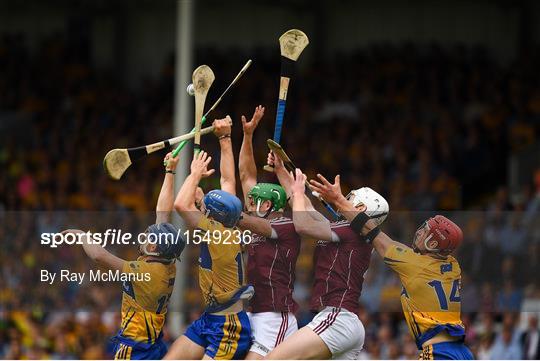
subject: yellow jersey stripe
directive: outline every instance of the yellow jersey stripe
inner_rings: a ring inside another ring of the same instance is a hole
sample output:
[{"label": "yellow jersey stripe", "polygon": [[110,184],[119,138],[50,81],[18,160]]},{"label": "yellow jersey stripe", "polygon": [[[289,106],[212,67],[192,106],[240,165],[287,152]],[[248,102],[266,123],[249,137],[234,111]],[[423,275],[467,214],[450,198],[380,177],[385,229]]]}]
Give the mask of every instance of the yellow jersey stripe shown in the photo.
[{"label": "yellow jersey stripe", "polygon": [[231,331],[228,339],[227,340],[227,344],[225,357],[228,358],[232,358],[232,352],[231,354],[232,346],[232,342],[234,339],[234,338],[236,331],[236,325],[235,321],[234,316],[231,315],[230,317],[231,321]]},{"label": "yellow jersey stripe", "polygon": [[150,329],[147,318],[146,317],[146,312],[143,311],[143,315],[145,323],[147,333],[148,343],[152,343],[152,336],[150,332]]},{"label": "yellow jersey stripe", "polygon": [[235,336],[237,332],[237,327],[236,323],[235,316],[231,315],[232,331],[229,339],[227,343],[228,343],[227,354],[227,358],[232,358],[234,354],[232,350],[235,348]]},{"label": "yellow jersey stripe", "polygon": [[[414,314],[415,314],[415,311],[413,311],[409,314],[411,314],[411,319],[414,324],[415,328],[415,331],[413,328],[413,333],[417,334],[416,335],[416,337],[420,337],[421,333],[421,330],[419,325]],[[412,330],[412,327],[411,328]]]},{"label": "yellow jersey stripe", "polygon": [[[136,313],[136,310],[134,310],[132,314],[126,319],[124,325],[122,327],[122,331],[124,331],[132,320]],[[129,314],[130,309],[131,311],[131,306],[126,313],[126,315]]]},{"label": "yellow jersey stripe", "polygon": [[232,346],[231,355],[232,358],[236,352],[238,348],[241,333],[242,329],[242,325],[240,320],[237,314],[236,313],[233,317],[235,325],[235,332],[233,336],[234,338]]},{"label": "yellow jersey stripe", "polygon": [[236,315],[231,315],[232,331],[228,343],[227,358],[232,358],[237,347],[237,344],[235,340],[237,334],[237,330]]},{"label": "yellow jersey stripe", "polygon": [[124,353],[125,345],[123,344],[121,344],[115,355],[115,360],[118,359],[123,359],[122,357],[123,351]]},{"label": "yellow jersey stripe", "polygon": [[157,336],[156,329],[154,325],[154,316],[153,318],[150,314],[150,324],[152,328],[153,333],[153,337],[154,341],[157,340]]},{"label": "yellow jersey stripe", "polygon": [[128,346],[126,347],[125,358],[123,359],[129,360],[131,359],[132,349],[134,349],[130,346]]},{"label": "yellow jersey stripe", "polygon": [[433,351],[433,345],[427,345],[429,346],[425,346],[420,353],[420,355],[419,359],[422,360],[434,360]]},{"label": "yellow jersey stripe", "polygon": [[[123,318],[121,322],[121,327],[122,329],[126,326],[123,325],[128,322],[128,318]],[[130,306],[127,311],[126,314],[126,315],[129,314],[130,311],[132,307]]]},{"label": "yellow jersey stripe", "polygon": [[231,317],[230,315],[226,315],[226,320],[223,326],[223,336],[220,342],[220,344],[215,356],[216,359],[225,358],[226,358],[227,354],[228,354],[227,350],[229,346],[227,341],[229,340],[230,334],[232,330],[232,326]]}]

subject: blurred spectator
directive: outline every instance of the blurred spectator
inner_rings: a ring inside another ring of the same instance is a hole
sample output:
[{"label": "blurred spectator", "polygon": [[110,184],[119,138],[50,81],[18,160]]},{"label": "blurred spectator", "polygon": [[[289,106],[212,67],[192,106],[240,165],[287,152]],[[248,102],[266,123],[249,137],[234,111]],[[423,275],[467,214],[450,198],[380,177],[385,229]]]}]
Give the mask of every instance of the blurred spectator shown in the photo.
[{"label": "blurred spectator", "polygon": [[501,231],[500,240],[501,243],[500,248],[503,253],[512,256],[518,256],[525,252],[526,248],[525,246],[527,241],[526,236],[526,230],[521,224],[524,215],[520,212],[516,212],[509,218],[506,224]]},{"label": "blurred spectator", "polygon": [[513,336],[513,331],[510,327],[505,327],[500,335],[496,337],[495,341],[492,346],[489,352],[489,359],[496,360],[516,360],[522,358],[522,351],[521,347],[519,343],[512,340]]},{"label": "blurred spectator", "polygon": [[530,314],[528,322],[528,326],[521,336],[521,342],[523,353],[522,358],[530,360],[536,360],[540,359],[540,330],[538,326],[538,315]]},{"label": "blurred spectator", "polygon": [[492,334],[485,334],[481,337],[480,338],[480,342],[477,349],[475,353],[478,360],[487,360],[491,359],[491,352],[493,344],[494,339],[494,335]]},{"label": "blurred spectator", "polygon": [[513,281],[511,279],[507,279],[503,281],[503,285],[502,289],[498,292],[497,301],[497,310],[501,312],[519,312],[523,298],[522,290],[516,288]]}]

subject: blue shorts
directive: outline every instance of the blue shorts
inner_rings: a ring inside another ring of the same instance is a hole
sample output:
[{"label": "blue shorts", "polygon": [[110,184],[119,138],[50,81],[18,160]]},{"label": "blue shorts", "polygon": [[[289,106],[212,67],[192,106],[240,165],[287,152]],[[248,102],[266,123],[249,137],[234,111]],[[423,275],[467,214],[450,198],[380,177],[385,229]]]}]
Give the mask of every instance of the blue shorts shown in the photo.
[{"label": "blue shorts", "polygon": [[218,315],[203,313],[200,318],[192,323],[185,332],[185,336],[205,349],[205,354],[214,359],[244,359],[251,346],[251,328],[248,317],[245,311],[229,315]]},{"label": "blue shorts", "polygon": [[456,342],[442,342],[431,345],[425,346],[420,353],[419,359],[424,360],[472,360],[475,358],[471,352],[460,340]]},{"label": "blue shorts", "polygon": [[115,347],[114,352],[114,359],[123,360],[149,360],[147,359],[154,360],[162,359],[167,352],[167,347],[160,338],[155,343],[150,345],[146,344],[138,344],[131,342],[118,341]]}]

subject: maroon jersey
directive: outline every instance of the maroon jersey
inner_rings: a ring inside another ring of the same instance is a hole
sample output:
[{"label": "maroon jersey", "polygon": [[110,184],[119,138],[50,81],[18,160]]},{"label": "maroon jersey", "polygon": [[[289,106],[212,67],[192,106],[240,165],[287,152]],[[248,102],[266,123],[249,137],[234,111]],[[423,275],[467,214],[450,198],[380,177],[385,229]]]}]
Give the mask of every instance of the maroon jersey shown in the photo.
[{"label": "maroon jersey", "polygon": [[295,268],[300,248],[300,237],[296,232],[292,220],[286,217],[280,217],[269,220],[271,225],[277,235],[276,239],[267,238],[256,234],[252,234],[252,242],[246,246],[248,251],[247,272],[249,283],[255,287],[255,293],[250,303],[253,312],[297,312],[298,306],[292,296],[294,288],[295,274]]},{"label": "maroon jersey", "polygon": [[352,229],[348,221],[331,222],[331,230],[337,234],[340,242],[318,241],[314,255],[315,277],[310,306],[313,311],[318,311],[327,306],[343,308],[351,312],[357,313],[359,305],[358,301],[360,296],[365,273],[369,266],[372,250],[372,246],[368,244]]}]

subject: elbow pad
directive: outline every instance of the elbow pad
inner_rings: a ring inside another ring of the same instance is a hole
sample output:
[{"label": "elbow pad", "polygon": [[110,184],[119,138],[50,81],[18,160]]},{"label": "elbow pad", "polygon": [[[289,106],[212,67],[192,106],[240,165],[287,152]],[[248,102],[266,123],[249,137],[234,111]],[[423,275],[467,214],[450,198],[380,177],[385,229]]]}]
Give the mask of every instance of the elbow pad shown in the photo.
[{"label": "elbow pad", "polygon": [[[363,235],[362,231],[364,226],[369,219],[371,218],[363,212],[361,213],[360,213],[354,218],[350,224],[351,228],[358,233],[358,234]],[[380,228],[377,226],[374,228],[365,235],[365,239],[366,243],[371,243],[376,236],[381,232]]]},{"label": "elbow pad", "polygon": [[372,243],[375,238],[379,235],[381,231],[379,227],[378,226],[374,228],[365,236],[366,243],[370,244],[371,243]]},{"label": "elbow pad", "polygon": [[363,212],[360,212],[350,223],[350,227],[359,234],[362,234],[362,230],[367,221],[371,218]]}]

